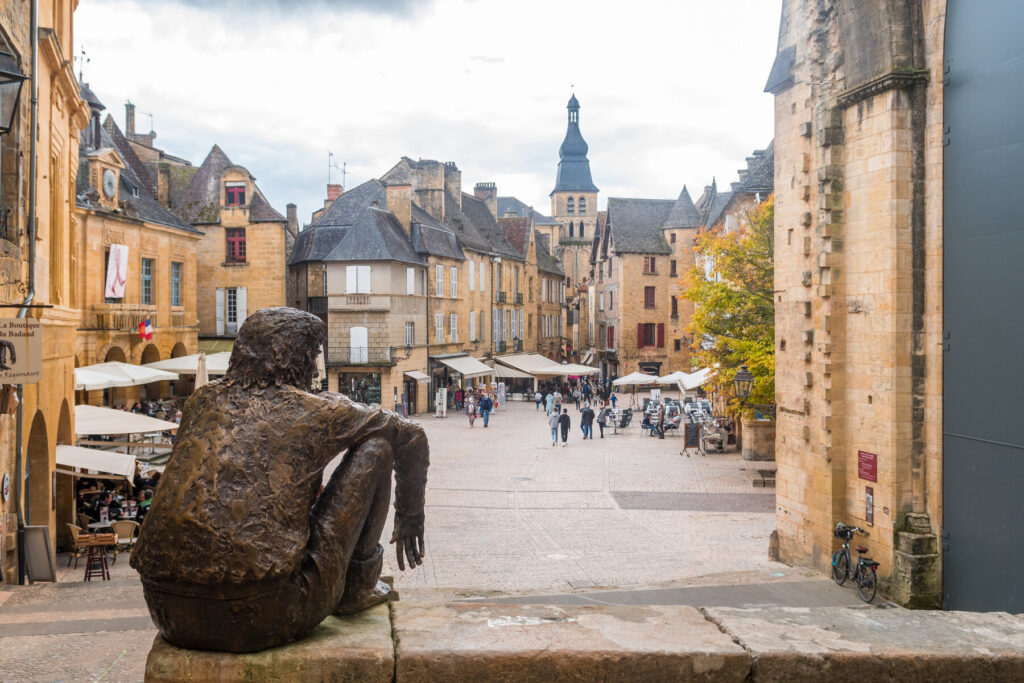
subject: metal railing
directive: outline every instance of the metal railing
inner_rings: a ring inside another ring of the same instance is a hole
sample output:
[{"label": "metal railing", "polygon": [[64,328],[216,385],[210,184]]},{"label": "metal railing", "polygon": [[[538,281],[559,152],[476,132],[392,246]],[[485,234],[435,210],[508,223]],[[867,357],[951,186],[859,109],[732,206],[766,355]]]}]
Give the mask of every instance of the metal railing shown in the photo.
[{"label": "metal railing", "polygon": [[330,348],[326,354],[328,364],[380,366],[391,366],[395,364],[395,347],[389,346],[367,345],[369,346]]},{"label": "metal railing", "polygon": [[506,292],[502,291],[495,292],[495,301],[498,303],[505,303],[507,300],[507,296]]},{"label": "metal railing", "polygon": [[150,306],[145,306],[134,304],[100,304],[98,308],[94,308],[95,322],[95,329],[101,329],[126,331],[137,330],[140,324],[148,318],[155,327],[157,323],[156,307]]},{"label": "metal railing", "polygon": [[495,341],[495,351],[500,353],[506,351],[507,346],[505,341]]},{"label": "metal railing", "polygon": [[519,352],[523,351],[523,340],[513,341],[513,350]]}]

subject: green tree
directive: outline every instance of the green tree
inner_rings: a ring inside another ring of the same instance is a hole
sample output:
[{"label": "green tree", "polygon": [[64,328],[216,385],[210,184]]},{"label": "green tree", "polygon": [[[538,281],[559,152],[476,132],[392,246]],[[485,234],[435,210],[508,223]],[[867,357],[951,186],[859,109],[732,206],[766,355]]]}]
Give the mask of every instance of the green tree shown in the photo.
[{"label": "green tree", "polygon": [[[774,324],[775,320],[773,273],[774,251],[774,201],[772,197],[748,212],[744,229],[727,233],[721,230],[701,231],[696,240],[697,265],[685,276],[683,295],[695,303],[695,311],[688,329],[694,339],[693,348],[695,361],[702,367],[714,368],[716,372],[710,384],[723,396],[733,396],[733,378],[743,363],[756,378],[748,402],[754,404],[773,404],[775,400]],[[730,402],[734,411],[741,408],[733,397]]]}]

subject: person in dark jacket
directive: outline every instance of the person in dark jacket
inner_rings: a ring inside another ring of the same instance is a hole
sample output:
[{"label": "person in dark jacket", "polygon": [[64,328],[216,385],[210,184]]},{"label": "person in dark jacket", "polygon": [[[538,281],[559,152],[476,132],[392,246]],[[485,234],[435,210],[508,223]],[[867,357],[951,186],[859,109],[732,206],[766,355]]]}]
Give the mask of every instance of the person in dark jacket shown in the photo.
[{"label": "person in dark jacket", "polygon": [[567,408],[563,408],[562,413],[559,417],[559,424],[561,432],[562,447],[566,447],[568,434],[571,425],[571,421],[568,413]]},{"label": "person in dark jacket", "polygon": [[600,431],[600,438],[604,439],[604,430],[610,417],[610,411],[606,404],[602,407],[597,416],[597,421]]},{"label": "person in dark jacket", "polygon": [[493,408],[493,401],[489,395],[486,393],[480,403],[480,412],[484,423],[484,427],[487,428],[489,421],[489,415]]},{"label": "person in dark jacket", "polygon": [[588,402],[583,405],[580,417],[581,419],[581,427],[583,434],[583,439],[593,439],[593,422],[595,418],[595,413]]}]

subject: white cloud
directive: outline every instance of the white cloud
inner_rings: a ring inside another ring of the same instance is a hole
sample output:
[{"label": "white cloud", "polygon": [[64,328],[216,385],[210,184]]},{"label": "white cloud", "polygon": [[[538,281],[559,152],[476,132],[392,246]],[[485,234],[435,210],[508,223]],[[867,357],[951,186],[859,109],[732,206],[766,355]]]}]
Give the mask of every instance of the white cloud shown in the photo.
[{"label": "white cloud", "polygon": [[[728,184],[753,148],[766,146],[772,135],[772,100],[761,91],[774,55],[781,0],[732,0],[718,3],[666,0],[633,3],[439,0],[435,2],[307,1],[226,2],[212,9],[197,0],[99,0],[81,5],[76,13],[76,38],[90,55],[85,78],[121,123],[125,98],[154,115],[157,144],[198,164],[216,141],[236,163],[247,165],[277,209],[294,200],[304,218],[323,202],[328,149],[347,162],[349,187],[383,173],[403,155],[457,161],[467,190],[477,181],[497,181],[501,194],[513,194],[547,212],[566,119],[565,104],[573,84],[581,105],[581,130],[590,146],[591,169],[602,196],[675,197],[684,183],[694,196],[714,176]],[[148,128],[148,116],[137,115],[137,128]]]}]

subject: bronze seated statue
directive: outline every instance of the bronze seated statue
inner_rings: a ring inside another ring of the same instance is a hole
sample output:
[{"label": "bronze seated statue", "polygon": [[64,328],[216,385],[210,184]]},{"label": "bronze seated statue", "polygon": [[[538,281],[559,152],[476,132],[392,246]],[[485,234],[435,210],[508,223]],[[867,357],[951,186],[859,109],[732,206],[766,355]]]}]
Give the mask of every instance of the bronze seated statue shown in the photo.
[{"label": "bronze seated statue", "polygon": [[[252,314],[239,329],[226,376],[196,390],[186,402],[169,464],[157,490],[130,562],[139,571],[150,612],[163,638],[180,647],[237,652],[253,652],[302,638],[330,614],[352,614],[389,599],[390,587],[379,581],[383,555],[379,540],[386,522],[393,470],[396,482],[394,536],[400,570],[422,564],[428,443],[419,425],[388,411],[356,403],[339,394],[309,392],[316,374],[316,358],[325,340],[325,324],[315,316],[291,308],[267,308]],[[321,492],[324,466],[344,450],[344,458]]]}]

